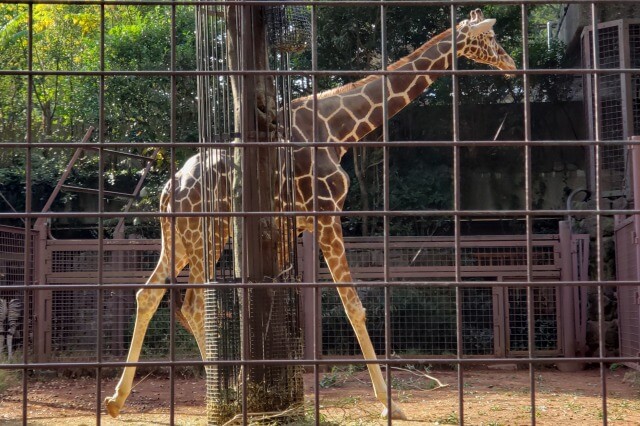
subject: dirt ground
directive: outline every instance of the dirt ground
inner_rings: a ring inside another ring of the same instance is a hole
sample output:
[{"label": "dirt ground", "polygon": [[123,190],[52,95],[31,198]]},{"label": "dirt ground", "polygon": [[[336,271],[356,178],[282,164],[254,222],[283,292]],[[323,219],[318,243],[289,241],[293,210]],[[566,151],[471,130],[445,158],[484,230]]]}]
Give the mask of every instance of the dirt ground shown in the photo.
[{"label": "dirt ground", "polygon": [[[528,370],[500,370],[475,367],[464,372],[464,419],[466,425],[528,425],[531,417],[530,379]],[[553,369],[543,368],[535,371],[536,404],[536,417],[538,425],[602,425],[602,407],[600,373],[598,369],[589,369],[576,373],[563,373]],[[96,378],[52,378],[29,379],[27,415],[29,425],[95,425]],[[395,398],[408,416],[408,421],[393,421],[394,426],[459,424],[457,376],[456,371],[433,371],[429,373],[441,381],[447,387],[428,389],[434,385],[426,377],[407,371],[392,371],[392,381]],[[342,370],[321,374],[320,399],[320,418],[323,425],[382,425],[387,423],[379,418],[381,407],[374,399],[366,371]],[[103,415],[101,425],[169,425],[170,380],[151,376],[136,385],[119,419],[115,420]],[[607,371],[606,377],[608,421],[614,425],[640,425],[640,397],[637,375],[623,367]],[[206,425],[205,394],[205,379],[175,378],[175,423],[179,425]],[[22,425],[21,382],[15,382],[0,393],[0,425]],[[313,419],[313,376],[308,373],[305,377],[305,395],[308,419]],[[116,382],[114,378],[102,382],[102,397],[112,394]],[[314,424],[310,421],[299,424]]]}]

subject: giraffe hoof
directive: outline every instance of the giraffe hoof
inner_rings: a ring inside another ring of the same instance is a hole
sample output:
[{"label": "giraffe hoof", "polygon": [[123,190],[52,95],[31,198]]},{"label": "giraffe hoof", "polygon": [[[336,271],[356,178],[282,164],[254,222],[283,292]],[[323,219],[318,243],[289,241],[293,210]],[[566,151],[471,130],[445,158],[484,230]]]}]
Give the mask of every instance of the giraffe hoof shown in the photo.
[{"label": "giraffe hoof", "polygon": [[116,418],[119,416],[120,408],[116,403],[116,401],[114,397],[107,397],[104,401],[105,406],[108,413],[111,417]]},{"label": "giraffe hoof", "polygon": [[[397,406],[393,405],[392,404],[391,417],[392,419],[397,420],[407,420],[407,418],[402,409]],[[385,407],[381,415],[382,418],[387,419],[389,415],[389,408]]]}]

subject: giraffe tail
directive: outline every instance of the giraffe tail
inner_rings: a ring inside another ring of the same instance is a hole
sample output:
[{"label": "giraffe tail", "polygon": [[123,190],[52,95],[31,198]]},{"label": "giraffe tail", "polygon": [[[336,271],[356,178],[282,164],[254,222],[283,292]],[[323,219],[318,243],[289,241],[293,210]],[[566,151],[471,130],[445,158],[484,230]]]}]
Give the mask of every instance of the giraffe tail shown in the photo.
[{"label": "giraffe tail", "polygon": [[[193,335],[194,334],[186,318],[182,313],[180,309],[182,305],[182,302],[175,301],[175,297],[174,299],[174,303],[175,311],[176,318],[179,324],[184,328],[191,334]],[[181,292],[175,292],[178,294]],[[181,295],[180,297],[179,295],[180,299],[182,299]]]}]

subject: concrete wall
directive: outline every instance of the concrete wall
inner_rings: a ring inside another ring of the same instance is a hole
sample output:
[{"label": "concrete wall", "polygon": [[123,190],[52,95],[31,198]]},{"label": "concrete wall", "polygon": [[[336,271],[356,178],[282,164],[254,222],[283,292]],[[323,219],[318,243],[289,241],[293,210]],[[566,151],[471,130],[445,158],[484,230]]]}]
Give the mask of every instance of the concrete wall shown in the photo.
[{"label": "concrete wall", "polygon": [[[558,38],[566,44],[570,50],[575,50],[579,51],[579,46],[580,36],[584,27],[591,25],[591,4],[568,4],[566,11],[566,15],[562,22],[558,32]],[[597,20],[599,23],[621,19],[640,19],[640,2],[633,3],[610,3],[599,5]]]},{"label": "concrete wall", "polygon": [[[472,147],[461,147],[461,200],[463,209],[520,209],[524,207],[525,195],[524,151],[522,147]],[[586,187],[586,149],[578,146],[563,146],[559,143],[553,146],[532,147],[531,153],[532,175],[532,201],[535,208],[552,209],[564,209],[567,195],[573,190]],[[496,105],[461,105],[460,110],[460,140],[493,140],[503,120],[504,124],[496,140],[524,140],[524,117],[522,104],[500,104]],[[561,141],[587,139],[583,105],[580,101],[560,103],[532,103],[530,116],[533,140],[554,140]],[[390,134],[392,140],[451,140],[451,106],[434,106],[424,107],[410,106],[397,117],[398,125],[392,123]]]}]

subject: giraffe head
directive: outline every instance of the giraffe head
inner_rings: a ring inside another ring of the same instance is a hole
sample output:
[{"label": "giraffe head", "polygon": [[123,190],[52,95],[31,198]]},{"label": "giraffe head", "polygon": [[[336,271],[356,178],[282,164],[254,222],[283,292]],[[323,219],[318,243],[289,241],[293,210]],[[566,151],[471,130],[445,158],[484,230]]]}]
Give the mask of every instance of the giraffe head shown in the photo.
[{"label": "giraffe head", "polygon": [[[479,63],[487,64],[496,68],[503,70],[516,70],[515,62],[496,40],[494,32],[492,28],[495,23],[495,19],[484,19],[483,12],[479,9],[471,11],[469,20],[461,21],[456,28],[459,34],[458,41],[458,54]],[[462,46],[459,45],[461,40]]]}]

